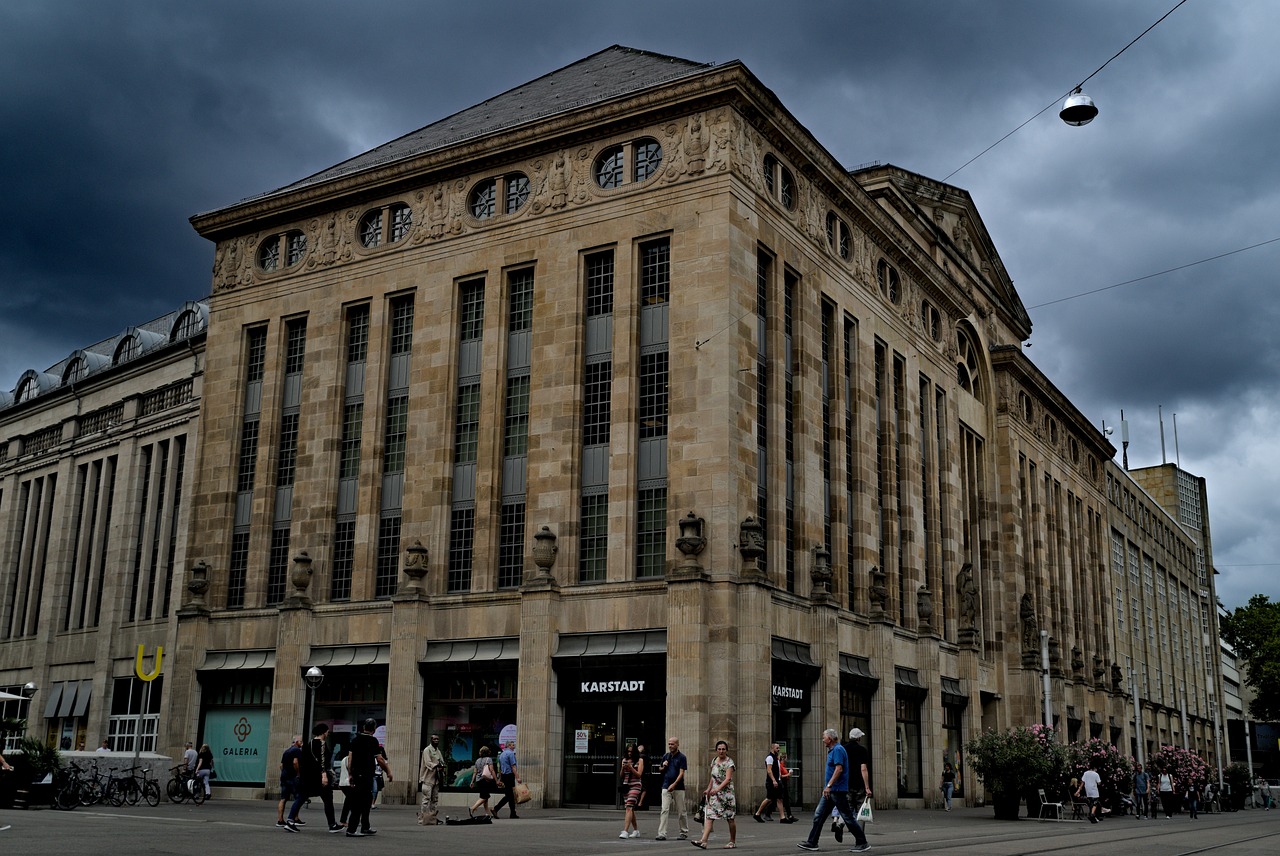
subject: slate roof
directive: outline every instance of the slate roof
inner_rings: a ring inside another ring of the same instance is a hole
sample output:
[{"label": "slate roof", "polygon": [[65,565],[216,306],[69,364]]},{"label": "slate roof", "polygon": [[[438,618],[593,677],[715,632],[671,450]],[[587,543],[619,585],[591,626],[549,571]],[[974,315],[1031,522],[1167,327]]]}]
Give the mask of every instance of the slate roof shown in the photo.
[{"label": "slate roof", "polygon": [[418,155],[610,98],[631,94],[677,78],[701,72],[714,65],[615,45],[597,53],[517,87],[362,154],[288,185],[252,198],[264,198],[293,191]]}]

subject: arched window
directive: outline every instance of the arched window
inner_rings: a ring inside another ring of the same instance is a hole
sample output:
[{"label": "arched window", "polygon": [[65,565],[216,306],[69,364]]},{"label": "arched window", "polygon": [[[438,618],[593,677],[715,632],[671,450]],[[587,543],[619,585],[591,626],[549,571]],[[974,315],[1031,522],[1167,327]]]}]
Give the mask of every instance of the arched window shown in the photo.
[{"label": "arched window", "polygon": [[640,138],[628,144],[608,147],[596,159],[593,172],[597,185],[603,189],[613,189],[628,183],[641,183],[657,174],[661,166],[663,155],[661,144],[653,138]]},{"label": "arched window", "polygon": [[880,289],[883,297],[896,305],[900,299],[900,282],[898,273],[894,267],[881,258],[877,265],[877,275]]},{"label": "arched window", "polygon": [[957,361],[957,377],[960,387],[981,401],[985,400],[985,394],[981,381],[981,366],[978,349],[974,340],[968,330],[960,329],[957,335],[958,354]]},{"label": "arched window", "polygon": [[514,173],[509,175],[480,181],[473,188],[469,196],[468,209],[472,216],[479,220],[487,220],[498,214],[512,214],[519,210],[527,201],[530,190],[529,178],[522,173]]},{"label": "arched window", "polygon": [[113,365],[118,365],[122,363],[135,358],[140,354],[141,348],[139,337],[133,334],[129,334],[122,338],[117,345],[112,360]]},{"label": "arched window", "polygon": [[71,360],[64,371],[62,380],[64,384],[77,382],[87,374],[88,368],[86,361],[83,357],[76,357]]}]

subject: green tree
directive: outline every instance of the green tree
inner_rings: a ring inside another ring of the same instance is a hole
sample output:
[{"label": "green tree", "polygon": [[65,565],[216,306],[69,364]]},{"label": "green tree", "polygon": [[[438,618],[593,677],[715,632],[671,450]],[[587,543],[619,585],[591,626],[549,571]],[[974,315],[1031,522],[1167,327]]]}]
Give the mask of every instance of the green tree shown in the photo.
[{"label": "green tree", "polygon": [[1245,665],[1246,682],[1256,695],[1249,705],[1250,715],[1257,720],[1266,721],[1280,720],[1280,603],[1271,603],[1266,595],[1253,595],[1247,607],[1237,608],[1221,620],[1220,631],[1222,639],[1232,646]]}]

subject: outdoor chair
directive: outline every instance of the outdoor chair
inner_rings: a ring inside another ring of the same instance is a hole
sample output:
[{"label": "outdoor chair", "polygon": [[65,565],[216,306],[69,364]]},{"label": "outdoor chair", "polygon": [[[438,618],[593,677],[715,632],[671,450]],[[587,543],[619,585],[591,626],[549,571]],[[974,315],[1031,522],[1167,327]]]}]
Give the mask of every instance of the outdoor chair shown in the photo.
[{"label": "outdoor chair", "polygon": [[1048,802],[1044,789],[1038,789],[1038,794],[1040,801],[1040,807],[1038,820],[1046,819],[1046,813],[1052,810],[1053,814],[1052,819],[1059,821],[1063,820],[1064,806],[1062,802]]}]

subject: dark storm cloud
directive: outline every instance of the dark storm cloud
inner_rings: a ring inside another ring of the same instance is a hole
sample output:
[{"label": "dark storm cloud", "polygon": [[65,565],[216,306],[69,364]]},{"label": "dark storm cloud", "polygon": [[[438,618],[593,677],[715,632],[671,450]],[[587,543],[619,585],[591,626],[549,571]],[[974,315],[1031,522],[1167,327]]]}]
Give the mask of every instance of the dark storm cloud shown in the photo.
[{"label": "dark storm cloud", "polygon": [[1232,606],[1259,590],[1278,598],[1280,466],[1274,427],[1280,419],[1278,244],[1066,302],[1049,302],[1280,237],[1280,164],[1276,161],[1279,4],[1247,1],[1187,3],[1085,85],[1102,113],[1088,128],[1067,128],[1056,119],[1058,99],[1172,7],[1176,0],[1066,2],[881,0],[862,2],[491,2],[226,2],[199,4],[53,0],[0,4],[0,169],[6,201],[0,212],[0,388],[11,389],[24,368],[44,369],[79,348],[208,294],[213,248],[190,228],[187,217],[277,188],[616,43],[700,61],[742,60],[844,166],[886,161],[940,180],[1053,101],[1051,109],[948,180],[970,192],[1035,323],[1029,355],[1095,424],[1129,418],[1135,467],[1162,461],[1158,408],[1165,408],[1165,457],[1208,479],[1221,597]]}]

